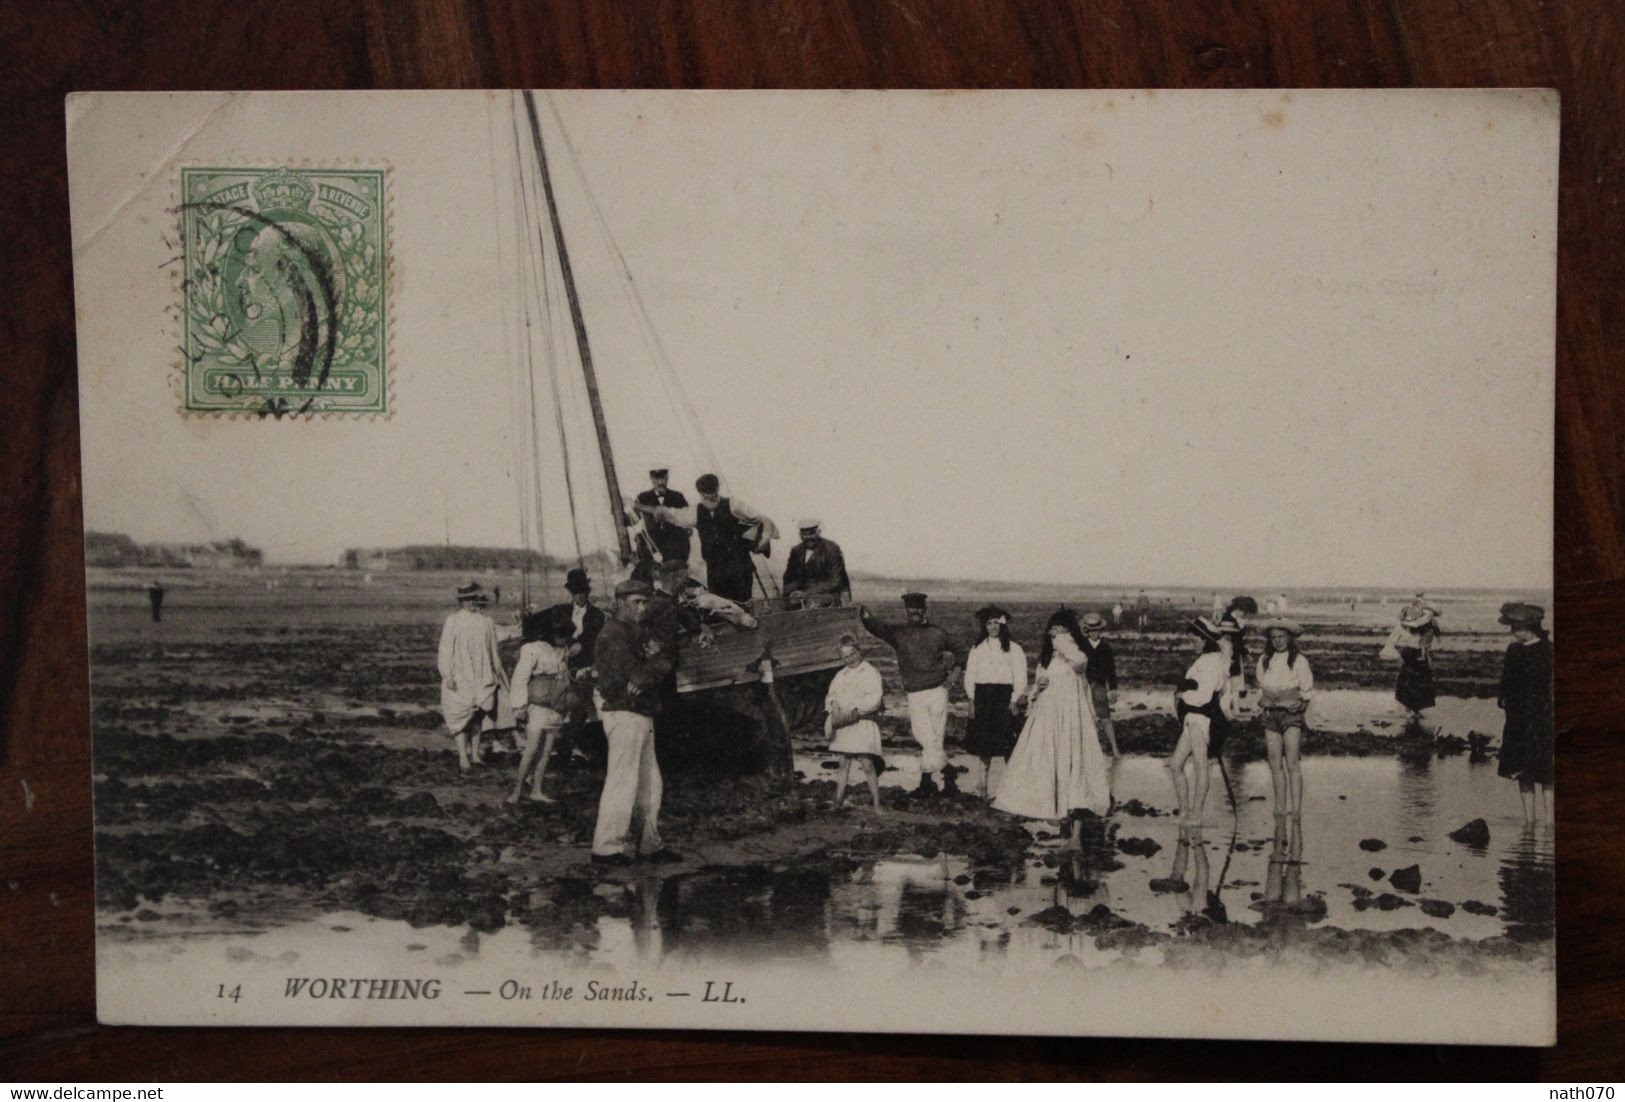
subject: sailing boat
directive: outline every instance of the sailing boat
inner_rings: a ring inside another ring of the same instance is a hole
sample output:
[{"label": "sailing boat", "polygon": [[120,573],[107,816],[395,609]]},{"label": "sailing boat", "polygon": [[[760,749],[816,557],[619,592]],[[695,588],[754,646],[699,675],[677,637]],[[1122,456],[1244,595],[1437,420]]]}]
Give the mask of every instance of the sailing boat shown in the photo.
[{"label": "sailing boat", "polygon": [[[837,641],[845,634],[863,635],[857,607],[791,609],[777,592],[772,577],[757,563],[756,578],[759,595],[751,603],[758,626],[752,630],[719,624],[705,647],[696,640],[680,640],[676,677],[678,693],[707,699],[775,729],[765,733],[781,752],[770,756],[769,768],[777,772],[789,769],[789,729],[815,712],[839,663]],[[551,260],[561,278],[577,355],[575,364],[591,415],[598,460],[606,493],[597,520],[609,518],[622,564],[632,561],[639,522],[630,521],[620,485],[584,311],[579,295],[534,93],[522,92],[530,140],[528,152],[522,148],[515,106],[516,165],[522,178],[528,171],[539,175],[549,226],[544,230],[521,203],[521,221],[531,229],[519,247],[533,251],[527,259],[537,273]],[[653,329],[627,267],[588,191],[600,229],[621,262],[621,273],[645,324]],[[537,391],[533,367],[528,394],[531,433],[538,432]],[[574,519],[577,503],[566,456],[563,481]],[[522,296],[535,297],[538,287],[519,280]],[[538,469],[531,480],[536,494],[545,480]],[[663,347],[655,334],[650,347],[663,357]],[[558,379],[550,380],[557,410]],[[522,303],[527,320],[535,302]],[[556,425],[561,441],[565,434],[562,419]],[[585,564],[578,538],[578,560]]]}]

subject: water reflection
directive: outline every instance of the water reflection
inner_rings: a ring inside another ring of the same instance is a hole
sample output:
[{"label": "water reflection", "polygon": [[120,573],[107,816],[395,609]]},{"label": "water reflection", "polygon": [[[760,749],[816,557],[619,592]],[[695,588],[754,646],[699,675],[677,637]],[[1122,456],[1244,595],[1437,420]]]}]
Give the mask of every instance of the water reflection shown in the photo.
[{"label": "water reflection", "polygon": [[1555,927],[1555,868],[1552,837],[1548,830],[1537,828],[1525,828],[1517,841],[1506,851],[1498,870],[1502,911],[1508,937],[1517,940],[1536,940],[1554,937]]},{"label": "water reflection", "polygon": [[[1126,757],[1118,770],[1119,799],[1137,801],[1141,810],[1087,823],[1072,850],[1056,838],[1036,838],[1025,859],[1006,867],[978,867],[951,853],[928,858],[898,854],[868,863],[844,857],[668,874],[656,869],[623,882],[582,882],[596,925],[558,940],[597,955],[635,953],[644,959],[738,956],[841,962],[851,947],[892,951],[901,959],[965,960],[988,956],[1026,967],[1065,954],[1098,958],[1097,935],[1135,922],[1156,933],[1226,923],[1270,932],[1270,944],[1285,949],[1316,923],[1377,932],[1432,927],[1468,940],[1499,935],[1548,940],[1554,931],[1551,834],[1521,834],[1501,781],[1462,758],[1401,763],[1394,758],[1305,758],[1306,782],[1314,793],[1301,818],[1275,818],[1269,801],[1248,798],[1267,789],[1268,772],[1262,760],[1235,764],[1236,809],[1224,800],[1211,806],[1205,834],[1180,839],[1177,820],[1148,806],[1165,796],[1166,773],[1157,759]],[[1449,839],[1448,830],[1478,816],[1489,822],[1489,843],[1477,848]],[[1393,887],[1391,874],[1414,864],[1421,868],[1421,892]],[[1395,906],[1357,905],[1375,894],[1393,895]],[[558,930],[560,910],[547,910],[546,921]]]},{"label": "water reflection", "polygon": [[1401,756],[1396,761],[1398,772],[1397,784],[1401,817],[1397,825],[1399,832],[1406,837],[1422,834],[1436,825],[1439,806],[1439,798],[1431,748],[1425,756]]}]

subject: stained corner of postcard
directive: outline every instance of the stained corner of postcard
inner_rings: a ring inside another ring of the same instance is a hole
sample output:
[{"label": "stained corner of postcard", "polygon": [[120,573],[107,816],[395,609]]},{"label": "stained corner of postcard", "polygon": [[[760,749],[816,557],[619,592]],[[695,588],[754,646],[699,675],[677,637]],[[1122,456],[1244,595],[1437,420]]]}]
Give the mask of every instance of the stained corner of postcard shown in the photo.
[{"label": "stained corner of postcard", "polygon": [[180,406],[183,414],[267,417],[350,415],[386,416],[391,413],[388,167],[213,166],[181,167],[179,211],[182,244]]}]

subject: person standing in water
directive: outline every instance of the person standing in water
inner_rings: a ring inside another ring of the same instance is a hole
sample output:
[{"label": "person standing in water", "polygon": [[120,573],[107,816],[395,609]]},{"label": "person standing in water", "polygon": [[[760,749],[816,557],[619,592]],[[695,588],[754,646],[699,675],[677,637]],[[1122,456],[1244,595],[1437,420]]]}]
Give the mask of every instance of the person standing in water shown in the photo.
[{"label": "person standing in water", "polygon": [[1089,660],[1083,648],[1083,634],[1073,613],[1063,608],[1054,612],[1047,623],[1027,719],[1009,762],[993,808],[1027,818],[1060,821],[1075,848],[1081,840],[1075,821],[1085,811],[1104,818],[1111,808],[1110,771],[1099,741],[1085,670]]},{"label": "person standing in water", "polygon": [[156,623],[161,621],[161,612],[165,594],[165,589],[159,580],[155,579],[144,588],[149,602],[152,622]]},{"label": "person standing in water", "polygon": [[1104,731],[1112,758],[1118,760],[1121,756],[1111,710],[1115,704],[1118,686],[1114,652],[1110,642],[1104,636],[1106,625],[1104,617],[1095,612],[1088,612],[1079,621],[1084,634],[1084,651],[1089,660],[1085,673],[1098,726]]},{"label": "person standing in water", "polygon": [[1229,724],[1221,703],[1229,685],[1231,642],[1212,621],[1200,616],[1189,622],[1188,629],[1198,640],[1201,649],[1176,691],[1175,709],[1181,726],[1179,738],[1167,764],[1181,817],[1181,833],[1187,833],[1200,827],[1210,783],[1210,762],[1222,745]]},{"label": "person standing in water", "polygon": [[1498,622],[1509,627],[1514,637],[1505,654],[1498,704],[1506,712],[1498,774],[1517,781],[1526,824],[1552,823],[1552,791],[1554,771],[1553,649],[1548,634],[1543,628],[1544,609],[1531,604],[1512,602],[1503,605]]},{"label": "person standing in water", "polygon": [[1265,649],[1257,664],[1257,679],[1261,694],[1261,713],[1273,790],[1275,815],[1298,817],[1302,812],[1303,783],[1300,760],[1300,748],[1307,706],[1314,692],[1314,683],[1309,661],[1299,653],[1297,640],[1302,633],[1301,625],[1282,619],[1264,623]]},{"label": "person standing in water", "polygon": [[1406,710],[1413,725],[1420,722],[1422,712],[1437,704],[1432,662],[1433,650],[1440,633],[1437,621],[1439,611],[1425,602],[1424,594],[1419,592],[1411,602],[1401,610],[1399,621],[1383,651],[1396,655],[1401,665],[1394,689],[1395,698]]},{"label": "person standing in water", "polygon": [[1028,684],[1027,662],[1023,649],[1009,638],[1008,612],[989,604],[976,612],[982,636],[967,658],[963,680],[965,692],[972,709],[966,733],[966,749],[981,760],[983,767],[982,795],[988,796],[992,758],[1008,759],[1015,743],[1016,723]]},{"label": "person standing in water", "polygon": [[842,807],[852,766],[856,762],[869,789],[875,814],[881,814],[878,773],[883,761],[880,729],[875,719],[883,709],[883,684],[881,674],[865,658],[856,638],[851,634],[841,636],[837,649],[843,665],[832,681],[825,698],[825,736],[830,739],[829,750],[842,756],[842,763],[834,798],[834,808]]}]

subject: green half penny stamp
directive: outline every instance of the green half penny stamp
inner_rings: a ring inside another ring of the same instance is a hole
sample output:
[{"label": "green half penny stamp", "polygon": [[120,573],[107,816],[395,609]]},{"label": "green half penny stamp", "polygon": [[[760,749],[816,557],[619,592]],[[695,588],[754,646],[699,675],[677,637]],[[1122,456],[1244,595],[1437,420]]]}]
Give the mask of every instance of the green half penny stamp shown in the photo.
[{"label": "green half penny stamp", "polygon": [[382,168],[263,167],[259,168],[186,167],[181,170],[181,226],[183,245],[183,410],[190,413],[284,416],[348,414],[387,415],[390,411],[386,169]]}]

